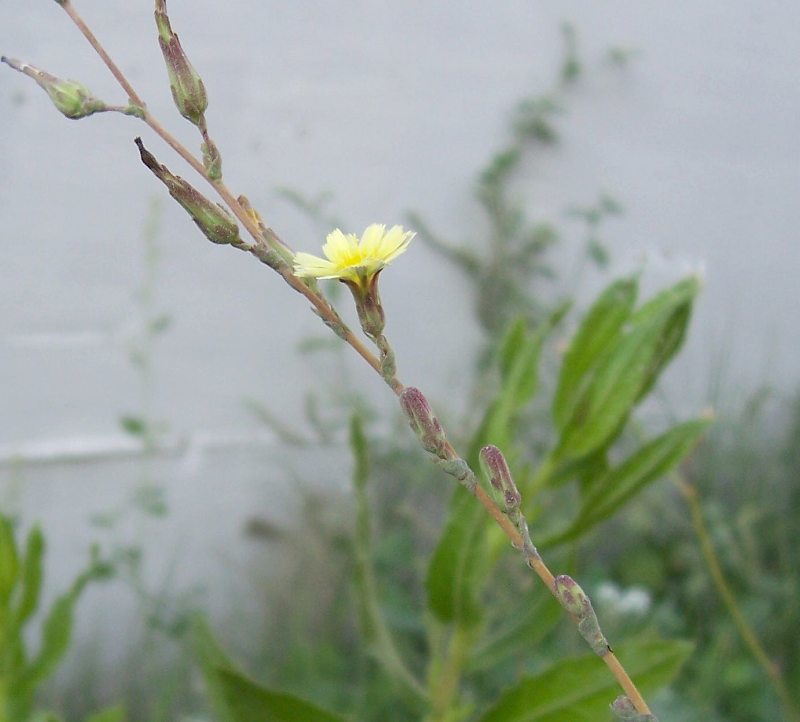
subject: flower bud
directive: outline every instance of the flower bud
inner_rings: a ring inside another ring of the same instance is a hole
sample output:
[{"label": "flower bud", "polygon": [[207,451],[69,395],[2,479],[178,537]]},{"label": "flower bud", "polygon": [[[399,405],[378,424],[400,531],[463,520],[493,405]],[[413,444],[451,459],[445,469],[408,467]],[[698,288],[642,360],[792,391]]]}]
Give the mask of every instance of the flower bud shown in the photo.
[{"label": "flower bud", "polygon": [[91,91],[84,85],[76,81],[61,79],[31,65],[3,56],[0,60],[16,70],[34,79],[38,85],[44,89],[57,109],[69,119],[80,119],[98,112],[102,112],[110,109],[104,102],[92,95]]},{"label": "flower bud", "polygon": [[412,387],[407,387],[400,393],[400,403],[410,423],[412,430],[416,433],[425,449],[443,459],[448,459],[447,449],[448,443],[443,429],[440,423],[433,413],[428,401],[419,389]]},{"label": "flower bud", "polygon": [[140,138],[136,138],[135,142],[139,149],[142,161],[167,188],[170,194],[190,215],[198,227],[211,242],[219,244],[230,244],[249,251],[250,246],[241,239],[237,222],[233,216],[223,207],[208,200],[187,182],[181,178],[172,174],[164,165],[159,164],[155,157],[145,149]]},{"label": "flower bud", "polygon": [[578,631],[596,654],[603,656],[608,653],[609,649],[608,643],[603,634],[589,598],[579,585],[570,577],[566,575],[558,575],[554,581],[554,591],[557,599],[563,608],[578,620]]},{"label": "flower bud", "polygon": [[206,170],[210,179],[215,181],[221,179],[222,175],[222,162],[221,155],[215,143],[208,138],[207,142],[202,142],[201,147],[204,167]]},{"label": "flower bud", "polygon": [[182,48],[177,35],[172,31],[166,8],[166,0],[156,0],[155,18],[159,36],[158,40],[165,60],[173,99],[181,115],[199,127],[205,126],[204,113],[208,104],[206,92],[202,79],[192,66]]},{"label": "flower bud", "polygon": [[516,486],[505,458],[498,446],[488,445],[481,449],[479,456],[482,468],[494,489],[501,493],[506,512],[518,509],[521,503],[521,496]]}]

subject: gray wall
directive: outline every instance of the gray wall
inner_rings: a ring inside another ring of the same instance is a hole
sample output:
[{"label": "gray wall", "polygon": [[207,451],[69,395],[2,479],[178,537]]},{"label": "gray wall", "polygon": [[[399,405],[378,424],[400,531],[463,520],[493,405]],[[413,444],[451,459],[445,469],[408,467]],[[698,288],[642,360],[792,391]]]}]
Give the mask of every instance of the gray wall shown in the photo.
[{"label": "gray wall", "polygon": [[[507,112],[521,96],[547,89],[559,56],[561,20],[574,21],[591,74],[574,92],[560,148],[539,155],[527,187],[540,217],[560,217],[570,204],[590,204],[602,188],[621,200],[627,213],[605,229],[618,271],[643,268],[647,288],[657,288],[689,270],[703,270],[707,282],[686,352],[669,381],[687,413],[705,405],[712,376],[722,365],[739,389],[767,382],[792,389],[797,381],[800,250],[800,95],[797,82],[800,4],[791,1],[711,0],[689,3],[618,1],[602,2],[220,2],[170,0],[172,20],[210,92],[209,125],[223,152],[227,183],[248,195],[275,228],[298,249],[317,251],[322,233],[273,192],[277,186],[336,194],[331,208],[356,231],[371,222],[402,223],[405,210],[416,209],[448,237],[479,243],[482,230],[470,197],[474,172],[505,141]],[[0,266],[0,480],[3,505],[49,521],[65,574],[88,536],[84,519],[119,502],[142,469],[118,458],[131,444],[118,430],[118,416],[142,405],[141,388],[126,355],[138,327],[133,293],[142,276],[142,226],[152,197],[162,191],[139,163],[131,138],[137,134],[176,172],[189,174],[144,127],[131,119],[107,115],[72,123],[59,116],[29,80],[4,68],[0,76],[0,208],[3,260]],[[252,505],[264,508],[258,484],[286,477],[282,466],[214,467],[214,453],[240,458],[237,449],[271,443],[243,408],[242,397],[260,397],[290,421],[300,420],[305,391],[320,366],[296,357],[293,346],[320,325],[297,296],[246,255],[205,243],[179,208],[166,203],[160,233],[162,254],[157,306],[173,314],[173,327],[157,346],[154,409],[193,450],[165,461],[175,509],[193,505],[199,517],[182,513],[168,528],[200,561],[224,546]],[[403,381],[430,388],[434,397],[450,404],[470,361],[463,353],[478,337],[460,278],[418,243],[383,276],[384,296]],[[78,78],[110,102],[125,99],[54,2],[1,2],[0,50],[64,76]],[[157,115],[194,146],[194,129],[174,114],[154,36],[150,2],[83,1],[76,3]],[[625,73],[599,69],[597,62],[610,45],[634,46],[641,54]],[[353,359],[351,370],[376,397],[383,395],[380,381]],[[225,498],[223,519],[197,527]],[[582,233],[576,224],[566,241],[577,245]],[[64,463],[64,455],[98,460]]]}]

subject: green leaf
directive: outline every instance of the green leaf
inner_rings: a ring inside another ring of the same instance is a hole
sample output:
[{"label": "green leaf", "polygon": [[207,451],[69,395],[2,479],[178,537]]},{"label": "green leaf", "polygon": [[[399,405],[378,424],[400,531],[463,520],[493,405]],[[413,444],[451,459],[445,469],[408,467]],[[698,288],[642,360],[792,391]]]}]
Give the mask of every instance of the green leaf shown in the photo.
[{"label": "green leaf", "polygon": [[220,671],[224,669],[236,671],[236,667],[218,643],[204,618],[198,615],[192,620],[191,631],[191,639],[194,653],[204,679],[210,704],[217,718],[222,722],[236,722],[237,718],[229,707],[226,696],[226,689],[220,678]]},{"label": "green leaf", "polygon": [[234,671],[223,667],[216,670],[220,687],[232,719],[236,722],[344,722],[345,718],[322,709],[313,704],[293,695],[268,690]]},{"label": "green leaf", "polygon": [[0,513],[0,605],[6,605],[17,582],[19,571],[19,562],[17,546],[11,521],[5,516]]},{"label": "green leaf", "polygon": [[679,424],[641,447],[624,462],[593,483],[582,504],[576,520],[569,529],[555,538],[541,541],[542,548],[576,538],[615,513],[646,486],[665,475],[681,461],[694,447],[712,420],[703,418]]},{"label": "green leaf", "polygon": [[517,614],[509,615],[508,622],[482,642],[474,651],[468,664],[469,673],[493,669],[510,659],[521,660],[525,654],[536,649],[538,644],[555,626],[564,614],[559,604],[548,594],[542,593]]},{"label": "green leaf", "polygon": [[39,603],[42,579],[42,560],[45,544],[44,537],[39,527],[35,526],[30,531],[27,539],[24,559],[21,572],[21,593],[15,615],[15,624],[20,626],[35,612]]},{"label": "green leaf", "polygon": [[129,415],[125,415],[119,418],[120,425],[125,432],[133,436],[142,437],[146,435],[148,428],[146,420],[140,417]]},{"label": "green leaf", "polygon": [[457,622],[466,627],[476,626],[481,620],[482,612],[478,596],[478,581],[482,578],[488,559],[488,546],[486,542],[486,514],[477,502],[463,487],[459,486],[455,490],[444,531],[430,561],[426,579],[427,601],[429,609],[442,622]]},{"label": "green leaf", "polygon": [[598,365],[587,387],[575,405],[556,450],[556,456],[561,460],[583,456],[592,452],[611,442],[621,431],[633,407],[652,386],[667,363],[677,351],[683,339],[692,301],[699,287],[694,278],[682,281],[658,295],[632,315],[629,330],[620,337]]},{"label": "green leaf", "polygon": [[126,713],[124,707],[120,705],[116,705],[95,713],[86,718],[85,722],[123,722],[126,718]]},{"label": "green leaf", "polygon": [[629,317],[636,299],[638,285],[636,280],[630,278],[616,281],[606,288],[587,312],[564,357],[553,405],[553,418],[559,431],[563,430],[569,419],[583,387],[582,382],[588,372],[595,367],[600,359],[619,337],[623,325]]},{"label": "green leaf", "polygon": [[[592,722],[609,718],[609,705],[621,692],[617,682],[600,659],[593,654],[562,661],[537,675],[524,678],[504,693],[496,703],[479,718],[479,722]],[[642,693],[648,695],[669,683],[692,652],[693,645],[687,641],[637,640],[620,646],[616,654]]]}]

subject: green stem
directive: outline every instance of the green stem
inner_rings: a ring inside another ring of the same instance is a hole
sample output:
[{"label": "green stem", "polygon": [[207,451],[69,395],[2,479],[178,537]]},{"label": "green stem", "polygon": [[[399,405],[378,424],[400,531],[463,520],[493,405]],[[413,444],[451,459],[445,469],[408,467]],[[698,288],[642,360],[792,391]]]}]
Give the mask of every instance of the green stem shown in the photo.
[{"label": "green stem", "polygon": [[456,719],[458,695],[462,672],[472,646],[474,635],[470,629],[457,625],[452,632],[444,659],[433,665],[430,681],[430,695],[432,711],[425,722],[451,722]]},{"label": "green stem", "polygon": [[686,500],[689,507],[694,531],[697,537],[712,580],[745,645],[768,678],[781,702],[789,719],[795,722],[800,722],[800,711],[790,695],[778,667],[769,657],[754,630],[740,609],[734,593],[727,581],[704,520],[701,505],[696,487],[676,472],[673,478]]}]

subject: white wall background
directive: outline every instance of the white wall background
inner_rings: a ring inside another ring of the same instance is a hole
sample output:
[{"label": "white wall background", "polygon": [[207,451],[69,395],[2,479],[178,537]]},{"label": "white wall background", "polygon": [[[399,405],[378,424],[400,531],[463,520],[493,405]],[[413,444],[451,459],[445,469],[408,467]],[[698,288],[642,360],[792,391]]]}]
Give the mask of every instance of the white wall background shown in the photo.
[{"label": "white wall background", "polygon": [[[226,181],[236,192],[246,192],[280,234],[297,248],[315,251],[323,240],[309,222],[274,194],[277,186],[336,194],[331,208],[357,231],[370,222],[401,223],[405,210],[417,210],[448,237],[480,242],[481,228],[470,196],[475,172],[505,140],[508,112],[520,97],[548,89],[560,55],[560,21],[574,22],[590,75],[574,90],[560,148],[540,154],[527,184],[537,216],[559,218],[568,205],[592,203],[602,188],[621,200],[627,213],[605,229],[618,270],[644,267],[648,288],[663,285],[690,269],[705,268],[707,283],[685,353],[670,381],[689,411],[705,405],[712,375],[723,365],[739,389],[767,382],[789,389],[797,385],[800,254],[800,89],[798,79],[800,4],[787,0],[702,0],[692,3],[561,0],[487,2],[227,2],[170,0],[172,21],[210,93],[210,128],[223,153]],[[109,507],[139,474],[136,465],[107,461],[49,466],[20,461],[19,455],[119,448],[118,416],[139,406],[141,394],[125,348],[137,325],[133,291],[142,278],[142,226],[151,198],[163,190],[139,163],[131,138],[141,132],[152,151],[179,173],[189,174],[137,120],[108,115],[71,123],[57,114],[30,80],[2,66],[0,76],[0,423],[2,504],[48,521],[66,575],[89,535],[84,519]],[[244,440],[254,427],[241,398],[258,396],[291,422],[299,419],[312,363],[297,360],[293,345],[320,325],[300,300],[250,257],[204,242],[179,207],[166,203],[160,238],[163,254],[157,304],[173,314],[174,326],[157,346],[156,410],[180,436]],[[460,278],[419,243],[382,280],[402,378],[444,399],[469,366],[462,350],[477,337]],[[233,534],[251,505],[264,509],[256,484],[282,478],[257,464],[236,474],[212,471],[202,446],[171,463],[172,501],[206,510],[170,521],[168,533],[183,539],[189,556],[204,561]],[[117,87],[54,2],[0,0],[0,51],[85,83],[109,102],[125,101]],[[77,5],[153,110],[195,146],[194,129],[174,114],[152,25],[150,1],[80,0]],[[597,62],[612,44],[640,49],[636,62],[623,73],[597,70]],[[376,395],[383,393],[379,379],[354,361],[354,371]],[[225,514],[197,527],[225,499]]]}]

